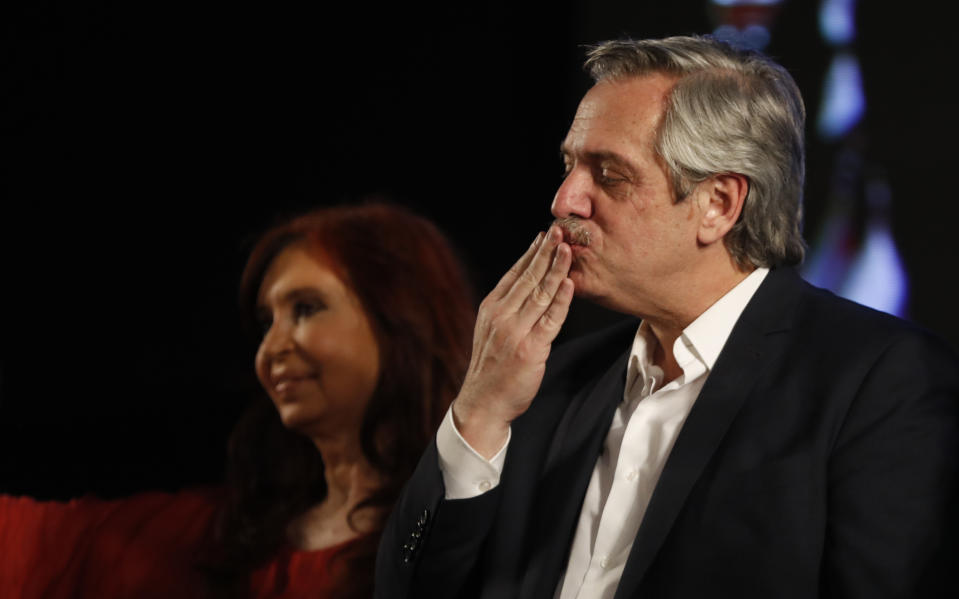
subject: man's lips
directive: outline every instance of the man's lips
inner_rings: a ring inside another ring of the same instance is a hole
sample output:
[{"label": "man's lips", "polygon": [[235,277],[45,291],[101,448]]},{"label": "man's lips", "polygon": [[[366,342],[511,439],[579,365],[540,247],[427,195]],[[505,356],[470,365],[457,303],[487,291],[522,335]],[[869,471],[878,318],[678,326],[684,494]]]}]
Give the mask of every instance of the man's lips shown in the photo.
[{"label": "man's lips", "polygon": [[564,231],[563,241],[569,245],[573,247],[588,247],[588,240],[584,240],[579,236],[572,235]]},{"label": "man's lips", "polygon": [[588,247],[590,244],[590,233],[579,220],[568,219],[557,219],[556,224],[561,228],[563,235],[563,241],[572,246]]}]

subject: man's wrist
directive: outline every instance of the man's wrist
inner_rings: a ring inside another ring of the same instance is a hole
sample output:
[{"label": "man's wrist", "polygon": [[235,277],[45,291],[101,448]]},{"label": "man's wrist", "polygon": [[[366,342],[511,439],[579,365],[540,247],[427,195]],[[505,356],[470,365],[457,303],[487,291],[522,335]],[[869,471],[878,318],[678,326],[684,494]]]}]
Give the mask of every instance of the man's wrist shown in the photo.
[{"label": "man's wrist", "polygon": [[482,408],[476,408],[469,402],[457,398],[452,405],[453,424],[466,443],[481,456],[488,460],[492,459],[502,448],[508,439],[510,429],[509,422],[502,418],[494,415]]}]

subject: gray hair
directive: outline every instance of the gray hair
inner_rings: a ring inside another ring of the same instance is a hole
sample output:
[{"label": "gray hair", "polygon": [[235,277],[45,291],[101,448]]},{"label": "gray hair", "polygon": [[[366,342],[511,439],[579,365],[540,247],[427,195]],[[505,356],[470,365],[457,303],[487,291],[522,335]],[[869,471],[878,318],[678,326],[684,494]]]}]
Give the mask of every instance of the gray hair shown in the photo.
[{"label": "gray hair", "polygon": [[738,222],[724,238],[725,246],[738,264],[770,267],[800,264],[806,247],[801,235],[805,109],[797,84],[784,68],[758,52],[739,49],[709,37],[674,37],[658,40],[618,40],[604,42],[590,48],[584,67],[596,82],[660,73],[679,77],[669,95],[653,149],[667,166],[678,202],[688,196],[697,184],[718,173],[737,173],[749,178],[748,194]]}]

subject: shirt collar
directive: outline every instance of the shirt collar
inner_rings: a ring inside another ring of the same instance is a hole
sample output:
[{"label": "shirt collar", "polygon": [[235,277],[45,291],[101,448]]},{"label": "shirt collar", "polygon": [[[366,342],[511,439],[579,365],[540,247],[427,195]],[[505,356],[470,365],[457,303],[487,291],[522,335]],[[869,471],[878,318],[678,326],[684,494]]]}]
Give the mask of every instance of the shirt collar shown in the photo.
[{"label": "shirt collar", "polygon": [[[684,378],[689,378],[690,365],[697,362],[707,371],[711,371],[735,324],[748,303],[768,273],[768,268],[757,268],[733,288],[725,294],[683,330],[682,334],[675,341],[673,351],[678,364],[684,369]],[[632,386],[649,387],[651,373],[662,372],[652,364],[652,350],[657,342],[645,320],[640,325],[634,338],[627,371],[625,397],[635,396]]]},{"label": "shirt collar", "polygon": [[681,340],[703,361],[708,369],[712,369],[735,324],[748,303],[768,273],[768,268],[758,268],[718,300],[682,331],[681,337],[675,342],[678,346]]}]

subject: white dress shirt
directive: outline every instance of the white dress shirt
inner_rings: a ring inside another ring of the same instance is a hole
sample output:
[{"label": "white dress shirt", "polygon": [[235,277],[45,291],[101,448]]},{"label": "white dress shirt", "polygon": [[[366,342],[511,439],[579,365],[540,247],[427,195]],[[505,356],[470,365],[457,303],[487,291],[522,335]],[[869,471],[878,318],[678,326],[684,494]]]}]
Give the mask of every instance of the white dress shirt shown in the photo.
[{"label": "white dress shirt", "polygon": [[[684,330],[673,346],[674,357],[684,374],[663,386],[664,372],[651,361],[657,342],[645,321],[637,330],[629,359],[623,400],[616,409],[601,455],[594,468],[579,517],[566,570],[556,592],[557,599],[612,599],[632,545],[665,462],[688,415],[738,318],[768,272],[764,267],[756,270],[717,301]],[[488,462],[470,447],[455,428],[450,410],[436,434],[439,459],[448,499],[474,497],[498,485],[509,442]]]}]

